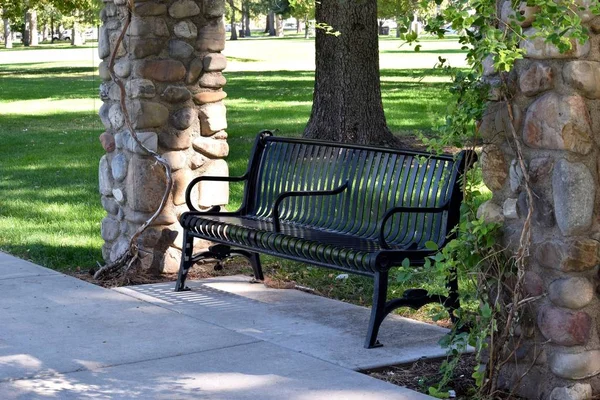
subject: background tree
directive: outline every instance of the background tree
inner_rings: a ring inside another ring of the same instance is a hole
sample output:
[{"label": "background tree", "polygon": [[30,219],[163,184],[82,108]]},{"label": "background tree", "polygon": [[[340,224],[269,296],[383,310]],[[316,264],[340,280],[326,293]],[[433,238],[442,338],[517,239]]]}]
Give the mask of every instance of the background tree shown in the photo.
[{"label": "background tree", "polygon": [[377,3],[373,1],[357,1],[331,0],[316,3],[315,13],[316,21],[330,26],[316,31],[316,60],[315,85],[311,115],[304,133],[305,137],[364,144],[376,144],[393,145],[396,141],[387,126],[382,104],[379,74],[379,53],[377,27]]}]

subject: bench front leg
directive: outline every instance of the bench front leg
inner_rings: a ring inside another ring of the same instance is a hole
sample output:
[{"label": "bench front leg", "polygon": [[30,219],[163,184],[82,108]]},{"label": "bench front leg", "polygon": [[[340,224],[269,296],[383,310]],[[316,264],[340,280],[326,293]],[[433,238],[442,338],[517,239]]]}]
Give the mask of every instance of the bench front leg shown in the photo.
[{"label": "bench front leg", "polygon": [[176,292],[191,290],[185,286],[185,282],[189,270],[193,264],[193,236],[189,234],[187,230],[184,230],[182,253],[180,268],[178,274],[178,279],[175,288]]},{"label": "bench front leg", "polygon": [[371,315],[369,323],[368,331],[365,342],[364,347],[368,349],[372,348],[381,347],[382,345],[377,339],[380,326],[387,314],[386,311],[386,303],[388,284],[388,271],[375,272],[374,282],[373,305],[372,303]]}]

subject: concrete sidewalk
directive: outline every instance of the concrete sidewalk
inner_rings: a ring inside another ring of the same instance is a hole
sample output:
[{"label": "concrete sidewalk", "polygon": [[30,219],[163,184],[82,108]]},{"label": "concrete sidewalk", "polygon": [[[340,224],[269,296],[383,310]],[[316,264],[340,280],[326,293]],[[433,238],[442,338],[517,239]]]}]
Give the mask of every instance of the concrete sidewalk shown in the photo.
[{"label": "concrete sidewalk", "polygon": [[[261,285],[250,285],[247,278],[235,277],[192,282],[196,290],[185,293],[172,293],[172,285],[149,285],[108,290],[0,253],[0,399],[268,399],[425,399],[430,397],[374,379],[353,370],[365,365],[374,365],[378,359],[396,360],[404,341],[412,359],[422,350],[426,355],[439,354],[441,349],[431,344],[444,332],[438,328],[394,318],[382,328],[387,334],[382,337],[386,346],[372,350],[362,350],[362,337],[366,328],[361,321],[369,310],[291,290],[272,291]],[[394,342],[392,332],[408,328],[401,340]],[[343,331],[345,316],[354,324],[348,332]],[[313,319],[310,314],[319,309],[323,311]],[[416,341],[410,342],[410,336],[415,334]]]}]

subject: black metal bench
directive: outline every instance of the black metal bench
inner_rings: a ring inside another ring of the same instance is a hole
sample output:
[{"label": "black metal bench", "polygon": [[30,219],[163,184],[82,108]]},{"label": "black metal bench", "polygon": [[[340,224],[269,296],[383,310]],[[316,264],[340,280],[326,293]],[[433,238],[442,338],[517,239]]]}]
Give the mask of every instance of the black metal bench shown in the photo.
[{"label": "black metal bench", "polygon": [[[204,259],[218,259],[239,255],[249,258],[256,279],[264,280],[258,253],[263,253],[374,278],[373,304],[365,345],[368,349],[380,345],[377,339],[380,324],[391,311],[399,307],[419,308],[428,303],[439,302],[445,306],[454,320],[454,311],[459,307],[456,275],[448,282],[449,296],[430,295],[424,289],[412,289],[405,292],[403,297],[386,302],[389,270],[407,258],[412,266],[422,266],[426,258],[435,252],[425,246],[428,241],[435,242],[440,249],[450,237],[452,228],[459,222],[459,211],[463,196],[459,178],[477,158],[472,151],[463,151],[455,157],[451,156],[301,139],[276,137],[266,130],[257,137],[247,171],[242,177],[216,177],[204,176],[194,179],[187,188],[186,201],[191,211],[183,214],[179,220],[184,229],[183,255],[175,291],[186,290],[185,282],[188,271],[193,264]],[[198,212],[190,200],[193,186],[203,181],[245,182],[243,204],[237,212],[222,212],[218,207]],[[206,251],[193,255],[193,238],[202,238],[217,243]]]}]

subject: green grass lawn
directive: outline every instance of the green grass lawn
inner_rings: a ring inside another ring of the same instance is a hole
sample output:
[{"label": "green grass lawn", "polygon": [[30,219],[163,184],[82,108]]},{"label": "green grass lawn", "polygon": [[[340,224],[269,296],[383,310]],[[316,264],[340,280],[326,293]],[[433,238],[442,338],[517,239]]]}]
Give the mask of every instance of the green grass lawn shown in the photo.
[{"label": "green grass lawn", "polygon": [[[87,269],[101,262],[100,222],[105,215],[97,189],[98,162],[103,153],[97,137],[103,129],[96,111],[102,104],[98,97],[99,80],[96,67],[88,60],[83,59],[77,62],[45,62],[22,64],[0,64],[0,249],[51,268],[68,272],[78,268]],[[232,176],[243,173],[254,137],[261,129],[278,129],[280,135],[297,136],[301,134],[310,114],[313,86],[313,71],[307,70],[252,71],[256,63],[269,62],[263,50],[269,46],[282,46],[282,42],[271,39],[259,39],[246,46],[257,46],[253,53],[240,43],[232,44],[228,53],[232,67],[226,72],[230,154],[228,160]],[[398,135],[414,134],[417,130],[431,134],[432,128],[442,122],[450,97],[447,90],[449,79],[442,71],[385,68],[381,72],[383,102],[389,126]],[[310,268],[300,268],[295,264],[269,258],[267,262],[279,277],[295,280],[301,284],[318,287],[320,292],[367,305],[370,301],[372,286],[359,277],[335,281],[336,272]],[[394,52],[399,42],[386,38],[381,57],[396,57],[399,65],[405,65],[412,55],[403,51]],[[296,46],[304,51],[313,45],[302,39],[285,40],[285,48]],[[297,60],[286,60],[278,51],[273,51],[274,65],[298,65]],[[232,186],[232,207],[241,202],[241,188]],[[455,51],[456,44],[443,42],[439,51]],[[390,289],[397,296],[404,287],[396,285]],[[69,51],[68,47],[62,44],[53,46],[58,51]],[[428,286],[440,289],[440,283],[429,280]],[[394,65],[393,59],[388,59],[388,65]]]}]

